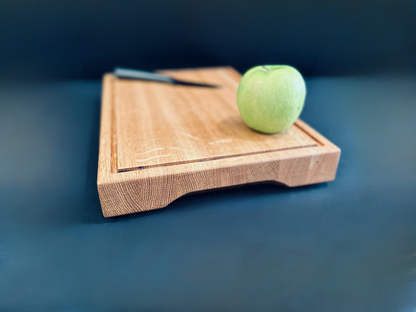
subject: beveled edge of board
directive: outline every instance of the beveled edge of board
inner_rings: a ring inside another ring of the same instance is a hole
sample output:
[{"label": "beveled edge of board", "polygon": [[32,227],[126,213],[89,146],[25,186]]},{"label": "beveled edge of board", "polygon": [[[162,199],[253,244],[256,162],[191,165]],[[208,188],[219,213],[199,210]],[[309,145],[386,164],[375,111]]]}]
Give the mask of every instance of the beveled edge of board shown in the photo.
[{"label": "beveled edge of board", "polygon": [[[262,181],[276,181],[290,187],[331,181],[335,179],[341,151],[338,147],[298,118],[295,125],[315,140],[318,146],[297,148],[252,155],[248,155],[161,167],[153,167],[142,170],[136,170],[121,172],[117,171],[117,151],[115,130],[113,80],[117,78],[112,74],[105,74],[103,79],[99,154],[97,184],[104,216],[108,217],[162,208],[183,195],[192,192],[208,189]],[[236,78],[241,75],[231,67],[220,67]]]}]

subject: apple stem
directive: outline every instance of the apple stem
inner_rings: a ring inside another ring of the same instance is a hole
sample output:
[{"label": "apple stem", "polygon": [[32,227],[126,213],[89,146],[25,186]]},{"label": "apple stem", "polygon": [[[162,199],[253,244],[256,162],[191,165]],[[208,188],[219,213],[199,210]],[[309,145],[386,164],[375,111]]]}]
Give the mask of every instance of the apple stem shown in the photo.
[{"label": "apple stem", "polygon": [[267,67],[265,66],[261,66],[268,71],[269,71],[271,70]]}]

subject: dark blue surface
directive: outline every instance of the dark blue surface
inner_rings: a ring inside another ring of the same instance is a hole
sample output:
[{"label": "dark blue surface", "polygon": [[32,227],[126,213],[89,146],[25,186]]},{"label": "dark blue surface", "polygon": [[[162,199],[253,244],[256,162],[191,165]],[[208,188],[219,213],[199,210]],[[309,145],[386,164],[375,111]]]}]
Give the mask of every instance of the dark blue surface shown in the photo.
[{"label": "dark blue surface", "polygon": [[414,311],[416,307],[416,141],[416,79],[316,78],[307,80],[308,96],[302,118],[341,148],[343,153],[335,182],[290,189],[271,184],[251,185],[184,196],[162,210],[108,219],[102,217],[96,186],[101,82],[80,81],[0,87],[0,311],[311,311],[323,312],[364,311]]}]

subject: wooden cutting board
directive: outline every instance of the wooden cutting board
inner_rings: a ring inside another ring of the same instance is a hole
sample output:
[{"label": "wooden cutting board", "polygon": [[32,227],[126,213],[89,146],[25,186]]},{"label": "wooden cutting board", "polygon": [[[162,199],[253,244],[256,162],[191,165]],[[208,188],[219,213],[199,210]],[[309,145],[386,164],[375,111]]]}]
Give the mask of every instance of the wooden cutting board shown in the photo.
[{"label": "wooden cutting board", "polygon": [[255,132],[245,125],[239,114],[236,102],[236,92],[241,75],[230,67],[198,69],[161,71],[177,79],[222,86],[218,88],[193,87],[146,81],[117,79],[113,74],[105,74],[103,82],[102,109],[99,159],[97,184],[104,216],[108,217],[161,208],[186,193],[227,186],[263,181],[276,181],[289,186],[297,186],[334,180],[341,150],[299,119],[285,132],[271,135]]}]

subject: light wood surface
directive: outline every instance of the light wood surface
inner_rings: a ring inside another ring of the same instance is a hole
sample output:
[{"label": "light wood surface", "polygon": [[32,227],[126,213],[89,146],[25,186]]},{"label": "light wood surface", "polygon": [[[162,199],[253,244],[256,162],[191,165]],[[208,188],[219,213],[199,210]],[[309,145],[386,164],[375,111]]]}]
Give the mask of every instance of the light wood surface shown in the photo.
[{"label": "light wood surface", "polygon": [[285,132],[273,135],[261,134],[252,130],[245,125],[239,114],[236,102],[236,89],[239,83],[228,75],[229,69],[211,69],[176,72],[172,76],[178,79],[195,81],[211,84],[220,84],[221,88],[214,89],[199,87],[178,86],[169,84],[118,79],[114,81],[118,164],[118,170],[121,171],[182,163],[188,163],[249,154],[275,151],[283,149],[310,146],[317,146],[317,142],[296,126],[292,126]]},{"label": "light wood surface", "polygon": [[99,165],[97,183],[104,216],[113,216],[161,208],[186,193],[214,188],[261,181],[276,181],[291,187],[334,180],[341,150],[300,120],[284,132],[272,135],[261,134],[248,128],[241,119],[236,104],[236,92],[241,75],[230,67],[214,68],[168,71],[163,72],[178,79],[220,85],[218,89],[172,85],[154,82],[118,79],[112,74],[104,75],[103,86]]}]

